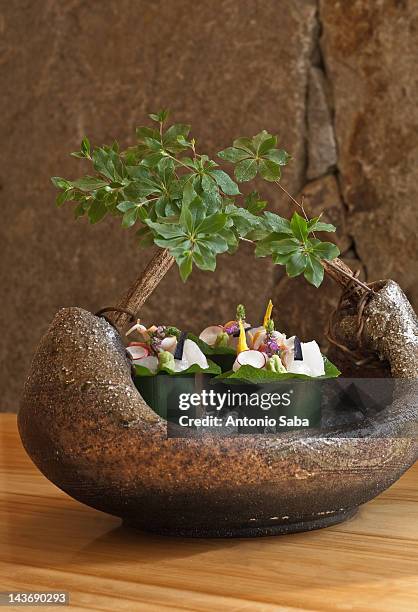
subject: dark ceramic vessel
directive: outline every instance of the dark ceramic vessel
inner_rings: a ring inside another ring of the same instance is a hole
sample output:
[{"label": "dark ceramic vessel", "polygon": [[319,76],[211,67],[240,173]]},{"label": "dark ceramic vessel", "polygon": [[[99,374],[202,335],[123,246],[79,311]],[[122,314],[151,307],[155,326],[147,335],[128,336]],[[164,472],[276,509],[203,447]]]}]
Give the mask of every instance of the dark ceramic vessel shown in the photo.
[{"label": "dark ceramic vessel", "polygon": [[97,509],[121,517],[125,523],[145,530],[172,535],[207,537],[255,536],[310,530],[334,524],[352,516],[358,507],[391,485],[416,460],[417,448],[409,426],[416,421],[416,396],[403,388],[402,395],[371,421],[361,425],[331,428],[320,436],[298,432],[259,436],[239,436],[235,438],[166,439],[166,423],[145,404],[132,381],[131,365],[119,335],[107,321],[77,307],[59,311],[37,350],[25,388],[18,420],[20,434],[27,452],[46,477],[74,498]]}]

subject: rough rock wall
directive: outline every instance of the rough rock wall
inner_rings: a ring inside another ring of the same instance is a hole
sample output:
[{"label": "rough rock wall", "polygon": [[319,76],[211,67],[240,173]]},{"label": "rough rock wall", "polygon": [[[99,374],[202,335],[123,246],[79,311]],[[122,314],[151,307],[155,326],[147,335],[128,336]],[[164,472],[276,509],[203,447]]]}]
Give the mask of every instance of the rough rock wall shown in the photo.
[{"label": "rough rock wall", "polygon": [[[121,230],[116,220],[90,227],[82,221],[74,224],[69,209],[55,210],[50,175],[74,176],[83,171],[79,163],[68,156],[86,133],[96,145],[117,139],[126,146],[146,113],[167,105],[177,120],[191,123],[201,149],[213,153],[228,145],[235,136],[252,134],[264,128],[280,135],[281,142],[295,157],[283,183],[294,193],[304,193],[308,211],[321,211],[340,227],[338,242],[346,260],[372,279],[391,276],[401,283],[411,298],[418,301],[415,282],[417,221],[414,209],[416,187],[414,173],[417,152],[416,71],[418,6],[414,1],[390,0],[341,2],[331,0],[217,0],[207,3],[184,0],[107,0],[100,2],[40,0],[23,0],[0,7],[0,111],[0,193],[2,212],[0,277],[2,289],[2,342],[0,346],[2,409],[15,410],[32,350],[58,308],[74,304],[92,310],[115,302],[144,265],[149,255],[136,249],[133,232]],[[289,281],[280,269],[255,258],[245,245],[234,257],[221,257],[217,274],[195,273],[185,287],[172,269],[144,309],[144,319],[172,323],[197,329],[207,323],[230,319],[238,301],[246,302],[251,320],[258,319],[270,294],[275,298],[279,325],[304,337],[322,338],[326,318],[339,293],[329,281],[318,292],[299,279]],[[273,208],[281,214],[289,214],[291,205],[275,189],[262,187]]]}]

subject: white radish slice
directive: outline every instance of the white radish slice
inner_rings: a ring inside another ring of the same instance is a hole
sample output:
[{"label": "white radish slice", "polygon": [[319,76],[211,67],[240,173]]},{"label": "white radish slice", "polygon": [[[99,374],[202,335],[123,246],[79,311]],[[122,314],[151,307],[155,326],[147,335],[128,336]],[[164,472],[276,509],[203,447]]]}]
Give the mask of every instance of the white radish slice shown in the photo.
[{"label": "white radish slice", "polygon": [[310,369],[312,373],[312,376],[320,376],[325,374],[324,361],[318,345],[316,341],[312,341],[310,342],[301,344],[302,348],[303,361]]},{"label": "white radish slice", "polygon": [[203,369],[207,369],[209,366],[206,357],[195,342],[187,338],[184,343],[183,354],[183,360],[188,362],[189,366],[195,364],[199,365]]},{"label": "white radish slice", "polygon": [[174,363],[174,371],[177,372],[181,372],[188,369],[190,366],[189,362],[187,360],[183,359],[181,360],[175,360]]},{"label": "white radish slice", "polygon": [[[324,361],[318,345],[316,341],[312,341],[307,343],[301,343],[302,354],[303,358],[302,360],[294,360],[294,352],[291,348],[285,355],[286,367],[287,371],[291,373],[304,374],[315,377],[320,376],[325,374]],[[288,343],[293,339],[289,339]]]},{"label": "white radish slice", "polygon": [[255,368],[260,369],[264,367],[266,363],[266,356],[262,352],[255,350],[247,350],[240,353],[237,357],[233,366],[233,370],[236,371],[243,365],[250,365]]},{"label": "white radish slice", "polygon": [[144,358],[134,360],[133,362],[135,365],[139,365],[146,368],[152,372],[152,373],[156,373],[158,369],[159,363],[158,358],[154,356],[150,355],[151,356],[142,357]]},{"label": "white radish slice", "polygon": [[214,346],[218,337],[223,331],[223,327],[219,325],[214,325],[208,327],[203,330],[199,336],[199,340],[200,339],[210,346]]},{"label": "white radish slice", "polygon": [[162,340],[160,344],[161,350],[166,351],[170,351],[168,352],[174,353],[177,345],[177,338],[174,336],[168,336]]},{"label": "white radish slice", "polygon": [[145,347],[141,346],[129,346],[128,345],[127,350],[130,354],[131,355],[133,360],[136,360],[141,359],[148,356],[149,352]]}]

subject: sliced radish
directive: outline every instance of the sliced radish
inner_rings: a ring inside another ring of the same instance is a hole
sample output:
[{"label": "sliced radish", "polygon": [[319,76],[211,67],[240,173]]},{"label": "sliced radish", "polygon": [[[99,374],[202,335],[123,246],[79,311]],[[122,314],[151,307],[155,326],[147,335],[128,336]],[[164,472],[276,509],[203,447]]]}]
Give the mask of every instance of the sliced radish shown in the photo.
[{"label": "sliced radish", "polygon": [[150,355],[151,356],[147,356],[140,359],[136,359],[132,362],[136,365],[138,365],[146,368],[152,372],[152,373],[156,373],[158,369],[159,363],[158,358],[154,356]]},{"label": "sliced radish", "polygon": [[209,366],[206,357],[195,342],[187,338],[184,343],[183,356],[183,360],[188,362],[189,366],[195,364],[199,365],[203,369],[207,369]]},{"label": "sliced radish", "polygon": [[[284,357],[285,365],[288,372],[309,375],[314,377],[323,375],[325,373],[324,362],[320,349],[316,341],[312,341],[307,343],[301,343],[302,354],[303,360],[294,360],[294,348],[291,347],[285,352]],[[292,342],[294,347],[294,337],[286,341],[287,346]]]},{"label": "sliced radish", "polygon": [[130,354],[131,355],[133,360],[136,360],[141,359],[148,356],[150,351],[149,352],[148,348],[143,345],[135,345],[133,346],[129,346],[128,345],[127,350]]},{"label": "sliced radish", "polygon": [[129,347],[132,347],[139,346],[144,348],[147,349],[148,352],[150,352],[150,348],[149,345],[143,342],[130,342],[129,345]]},{"label": "sliced radish", "polygon": [[233,370],[236,371],[243,365],[250,365],[255,368],[260,369],[264,367],[266,363],[266,356],[259,351],[255,350],[247,350],[240,353],[237,357],[233,366]]},{"label": "sliced radish", "polygon": [[177,343],[177,338],[174,336],[168,336],[162,340],[160,344],[161,349],[165,351],[170,351],[168,352],[174,353]]},{"label": "sliced radish", "polygon": [[199,340],[200,339],[210,346],[214,346],[218,337],[223,331],[223,327],[219,325],[214,325],[208,327],[203,330],[199,336]]}]

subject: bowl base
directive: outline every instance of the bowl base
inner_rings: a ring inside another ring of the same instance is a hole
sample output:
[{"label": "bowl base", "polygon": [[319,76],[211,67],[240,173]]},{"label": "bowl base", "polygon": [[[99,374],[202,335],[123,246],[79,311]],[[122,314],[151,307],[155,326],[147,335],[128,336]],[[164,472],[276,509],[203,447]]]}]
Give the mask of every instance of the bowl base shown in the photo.
[{"label": "bowl base", "polygon": [[124,519],[122,524],[126,527],[161,535],[177,537],[206,538],[244,538],[283,535],[325,528],[342,522],[354,516],[359,508],[355,507],[331,513],[314,515],[313,518],[302,520],[298,522],[289,522],[272,525],[260,524],[255,523],[254,526],[250,526],[241,528],[221,528],[208,529],[198,527],[189,529],[181,528],[157,528],[137,523],[129,519]]}]

